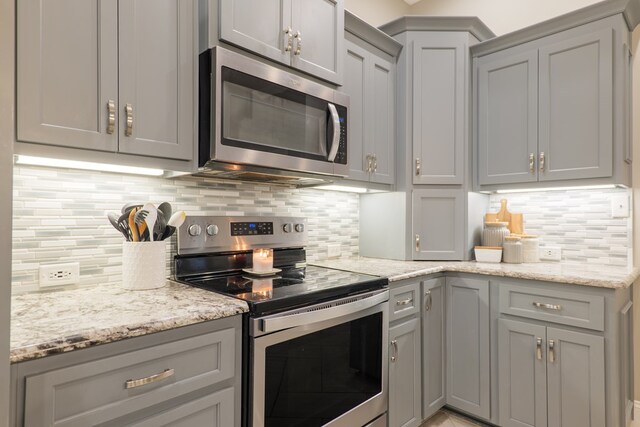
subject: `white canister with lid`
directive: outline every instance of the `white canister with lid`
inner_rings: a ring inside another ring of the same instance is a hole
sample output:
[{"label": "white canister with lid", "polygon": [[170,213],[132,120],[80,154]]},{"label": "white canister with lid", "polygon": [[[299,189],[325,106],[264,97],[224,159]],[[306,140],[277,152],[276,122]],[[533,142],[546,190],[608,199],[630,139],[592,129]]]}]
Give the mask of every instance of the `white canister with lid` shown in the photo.
[{"label": "white canister with lid", "polygon": [[540,262],[539,251],[539,241],[538,236],[534,235],[523,235],[522,237],[523,261],[525,263],[535,263]]},{"label": "white canister with lid", "polygon": [[504,238],[510,234],[510,233],[507,227],[509,223],[505,222],[485,222],[482,237],[482,246],[490,246],[497,247],[503,245]]},{"label": "white canister with lid", "polygon": [[507,236],[504,241],[503,248],[503,262],[508,263],[518,264],[523,262],[523,247],[520,236]]}]

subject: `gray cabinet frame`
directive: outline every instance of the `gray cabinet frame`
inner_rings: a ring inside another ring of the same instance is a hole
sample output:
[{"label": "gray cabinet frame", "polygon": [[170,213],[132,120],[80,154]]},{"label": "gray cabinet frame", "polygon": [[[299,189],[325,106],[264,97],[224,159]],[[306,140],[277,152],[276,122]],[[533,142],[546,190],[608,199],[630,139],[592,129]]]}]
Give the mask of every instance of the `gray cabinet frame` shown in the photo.
[{"label": "gray cabinet frame", "polygon": [[422,416],[424,420],[435,414],[446,402],[446,344],[445,340],[446,336],[445,302],[446,298],[446,280],[444,276],[439,278],[429,279],[422,282],[422,376],[423,380],[422,407]]}]

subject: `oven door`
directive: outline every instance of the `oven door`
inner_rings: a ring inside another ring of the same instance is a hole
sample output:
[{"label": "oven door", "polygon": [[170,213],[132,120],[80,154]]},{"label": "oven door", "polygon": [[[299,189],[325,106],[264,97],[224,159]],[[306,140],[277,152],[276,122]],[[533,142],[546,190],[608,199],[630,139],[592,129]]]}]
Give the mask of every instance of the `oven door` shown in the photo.
[{"label": "oven door", "polygon": [[280,314],[252,320],[252,330],[254,337],[251,342],[252,377],[251,381],[252,409],[250,427],[308,426],[355,427],[364,426],[388,410],[387,385],[388,291],[384,290]]},{"label": "oven door", "polygon": [[347,175],[347,118],[348,96],[327,87],[239,54],[216,47],[214,54],[215,104],[217,108],[213,109],[215,144],[211,159],[218,161],[329,175]]}]

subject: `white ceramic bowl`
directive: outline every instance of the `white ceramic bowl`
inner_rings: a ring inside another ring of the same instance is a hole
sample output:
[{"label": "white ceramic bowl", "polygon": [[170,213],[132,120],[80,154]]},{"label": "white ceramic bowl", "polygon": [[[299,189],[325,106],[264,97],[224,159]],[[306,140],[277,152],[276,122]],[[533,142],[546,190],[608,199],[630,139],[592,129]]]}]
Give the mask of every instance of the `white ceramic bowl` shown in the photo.
[{"label": "white ceramic bowl", "polygon": [[502,247],[482,246],[476,246],[474,249],[476,261],[486,263],[500,263],[502,256]]}]

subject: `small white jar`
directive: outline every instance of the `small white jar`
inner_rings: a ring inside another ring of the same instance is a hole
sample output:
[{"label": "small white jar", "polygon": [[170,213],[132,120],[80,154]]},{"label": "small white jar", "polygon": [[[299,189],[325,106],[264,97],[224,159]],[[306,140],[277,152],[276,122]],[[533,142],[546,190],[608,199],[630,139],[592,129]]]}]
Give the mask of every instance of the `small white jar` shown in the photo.
[{"label": "small white jar", "polygon": [[523,263],[535,263],[540,262],[539,251],[539,241],[538,236],[532,235],[522,235],[523,259]]},{"label": "small white jar", "polygon": [[516,236],[506,236],[503,245],[503,262],[507,263],[518,264],[523,262],[523,246],[520,237]]}]

